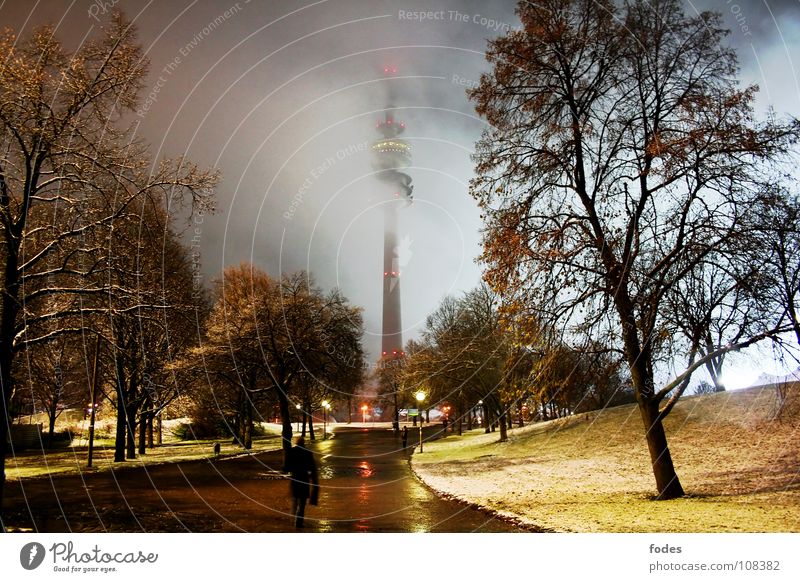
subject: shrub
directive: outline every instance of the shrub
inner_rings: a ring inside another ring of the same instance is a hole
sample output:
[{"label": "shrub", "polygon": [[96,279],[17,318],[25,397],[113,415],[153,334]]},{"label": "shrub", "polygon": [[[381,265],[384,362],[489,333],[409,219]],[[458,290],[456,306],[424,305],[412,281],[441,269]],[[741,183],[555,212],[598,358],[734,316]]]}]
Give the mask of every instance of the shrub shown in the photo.
[{"label": "shrub", "polygon": [[694,389],[693,394],[696,395],[704,395],[711,394],[717,392],[717,389],[712,384],[702,379]]}]

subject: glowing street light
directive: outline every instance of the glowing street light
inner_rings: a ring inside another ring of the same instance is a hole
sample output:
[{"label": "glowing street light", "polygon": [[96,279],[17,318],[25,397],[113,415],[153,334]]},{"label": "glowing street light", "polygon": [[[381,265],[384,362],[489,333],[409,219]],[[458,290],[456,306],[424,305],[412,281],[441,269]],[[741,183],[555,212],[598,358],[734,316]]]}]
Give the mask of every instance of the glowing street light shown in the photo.
[{"label": "glowing street light", "polygon": [[421,416],[423,400],[424,402],[426,395],[423,391],[418,391],[415,396],[418,403],[419,425],[419,437],[420,453],[424,452],[423,451],[422,426],[422,414]]},{"label": "glowing street light", "polygon": [[299,433],[300,429],[300,412],[301,406],[298,402],[295,407],[298,412],[297,421],[297,430]]},{"label": "glowing street light", "polygon": [[369,407],[365,404],[361,406],[362,416],[362,422],[364,423],[368,422],[366,420],[366,416],[368,408]]},{"label": "glowing street light", "polygon": [[322,405],[324,418],[323,439],[327,439],[327,412],[330,408],[330,404],[327,400],[323,400],[321,404]]}]

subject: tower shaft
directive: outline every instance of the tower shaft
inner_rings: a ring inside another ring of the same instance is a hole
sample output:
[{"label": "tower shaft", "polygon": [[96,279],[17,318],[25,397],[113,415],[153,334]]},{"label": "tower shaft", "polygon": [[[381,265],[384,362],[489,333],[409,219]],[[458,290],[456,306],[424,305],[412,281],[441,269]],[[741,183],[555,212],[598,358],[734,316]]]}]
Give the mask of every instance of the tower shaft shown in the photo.
[{"label": "tower shaft", "polygon": [[403,349],[401,315],[400,288],[400,266],[397,254],[398,249],[397,230],[397,204],[385,204],[384,221],[383,299],[382,328],[382,355],[388,357],[395,356],[401,354]]}]

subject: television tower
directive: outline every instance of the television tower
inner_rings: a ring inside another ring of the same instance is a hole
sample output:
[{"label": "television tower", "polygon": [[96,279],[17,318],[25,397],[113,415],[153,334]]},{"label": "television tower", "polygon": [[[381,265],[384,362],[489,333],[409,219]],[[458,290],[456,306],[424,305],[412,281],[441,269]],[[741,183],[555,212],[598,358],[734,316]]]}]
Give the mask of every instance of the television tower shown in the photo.
[{"label": "television tower", "polygon": [[[398,210],[411,204],[413,187],[411,177],[402,171],[411,164],[411,148],[407,143],[398,137],[405,129],[405,124],[395,118],[394,105],[391,98],[385,109],[384,119],[376,124],[376,129],[381,136],[372,146],[374,159],[373,164],[378,179],[385,185],[387,197],[383,205],[384,211],[383,299],[382,324],[382,358],[400,357],[404,354],[402,334],[400,290],[400,249],[398,243]],[[387,75],[396,74],[396,67],[385,66],[383,72]]]}]

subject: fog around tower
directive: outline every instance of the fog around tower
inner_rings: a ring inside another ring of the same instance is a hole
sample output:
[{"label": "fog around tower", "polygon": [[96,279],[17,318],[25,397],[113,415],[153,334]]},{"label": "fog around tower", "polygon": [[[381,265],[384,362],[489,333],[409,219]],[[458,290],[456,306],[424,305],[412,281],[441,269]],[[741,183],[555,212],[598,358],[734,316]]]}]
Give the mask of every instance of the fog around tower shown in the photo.
[{"label": "fog around tower", "polygon": [[[380,351],[383,220],[371,146],[378,136],[375,130],[390,104],[406,126],[403,138],[412,148],[412,164],[406,171],[413,181],[414,204],[399,214],[398,232],[403,260],[402,298],[404,338],[414,338],[441,298],[474,287],[480,279],[480,214],[467,192],[473,169],[469,155],[485,124],[476,115],[465,93],[488,67],[483,56],[487,40],[517,26],[513,2],[446,1],[273,1],[203,2],[188,0],[152,3],[143,0],[79,1],[69,5],[49,0],[32,7],[26,3],[3,3],[0,8],[4,23],[25,35],[35,26],[61,15],[57,33],[77,46],[102,26],[112,5],[134,21],[151,62],[149,82],[137,120],[140,135],[164,156],[185,153],[200,165],[214,165],[222,171],[223,181],[218,190],[219,213],[201,218],[197,245],[202,249],[202,274],[208,284],[227,266],[247,259],[274,275],[305,268],[322,287],[339,286],[352,302],[365,308],[365,346],[374,360]],[[791,58],[800,52],[798,2],[686,0],[688,10],[719,9],[731,31],[730,42],[739,52],[744,82],[760,84],[759,109],[772,105],[778,113],[800,113],[800,86]],[[381,72],[386,64],[398,69],[391,78]]]}]

